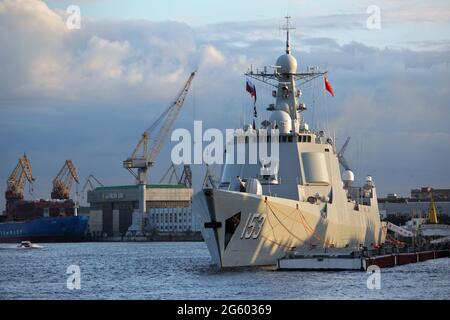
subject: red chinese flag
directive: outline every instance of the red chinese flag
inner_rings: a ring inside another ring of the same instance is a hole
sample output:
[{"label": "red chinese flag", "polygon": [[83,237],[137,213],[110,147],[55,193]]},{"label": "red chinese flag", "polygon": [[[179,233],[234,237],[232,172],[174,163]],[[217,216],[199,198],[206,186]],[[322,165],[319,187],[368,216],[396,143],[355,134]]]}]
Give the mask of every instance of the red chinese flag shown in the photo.
[{"label": "red chinese flag", "polygon": [[325,88],[334,98],[334,93],[332,88],[327,78],[325,76],[324,78]]}]

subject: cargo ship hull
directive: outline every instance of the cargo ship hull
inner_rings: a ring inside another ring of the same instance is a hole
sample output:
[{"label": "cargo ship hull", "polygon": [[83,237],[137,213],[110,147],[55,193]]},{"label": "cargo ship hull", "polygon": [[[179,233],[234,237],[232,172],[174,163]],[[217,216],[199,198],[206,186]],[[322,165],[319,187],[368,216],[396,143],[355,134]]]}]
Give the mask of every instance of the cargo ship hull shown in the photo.
[{"label": "cargo ship hull", "polygon": [[62,217],[47,217],[34,219],[21,222],[6,222],[0,223],[0,243],[16,243],[21,241],[44,242],[76,242],[84,240],[87,227],[88,218],[84,216],[66,216]]}]

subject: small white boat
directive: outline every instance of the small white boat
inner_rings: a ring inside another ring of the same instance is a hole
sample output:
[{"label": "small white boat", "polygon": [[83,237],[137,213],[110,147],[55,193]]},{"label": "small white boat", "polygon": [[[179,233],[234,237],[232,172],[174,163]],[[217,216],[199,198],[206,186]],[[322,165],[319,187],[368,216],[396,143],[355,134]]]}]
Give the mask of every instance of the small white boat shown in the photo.
[{"label": "small white boat", "polygon": [[17,245],[17,248],[24,249],[39,249],[43,247],[37,244],[34,244],[29,241],[22,241],[21,243]]}]

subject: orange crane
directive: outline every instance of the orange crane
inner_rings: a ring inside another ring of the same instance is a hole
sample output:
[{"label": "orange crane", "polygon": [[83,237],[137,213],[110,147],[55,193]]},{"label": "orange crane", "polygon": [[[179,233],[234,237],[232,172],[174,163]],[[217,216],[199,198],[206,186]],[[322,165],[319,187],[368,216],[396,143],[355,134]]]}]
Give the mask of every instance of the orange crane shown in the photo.
[{"label": "orange crane", "polygon": [[71,160],[66,160],[64,164],[53,181],[53,188],[51,194],[51,199],[69,199],[71,187],[74,180],[79,185],[79,179],[76,168]]},{"label": "orange crane", "polygon": [[142,135],[142,136],[130,157],[123,161],[123,167],[127,169],[136,179],[136,181],[139,186],[139,209],[141,214],[146,213],[146,202],[145,193],[147,181],[147,171],[153,164],[156,158],[160,152],[182,107],[196,73],[194,70],[191,74],[173,103],[171,104]]},{"label": "orange crane", "polygon": [[7,189],[5,193],[5,197],[8,203],[13,202],[17,200],[24,200],[24,187],[27,181],[29,182],[31,187],[35,179],[32,174],[32,169],[31,164],[29,160],[25,154],[19,159],[19,160],[16,166],[10,175],[7,181]]}]

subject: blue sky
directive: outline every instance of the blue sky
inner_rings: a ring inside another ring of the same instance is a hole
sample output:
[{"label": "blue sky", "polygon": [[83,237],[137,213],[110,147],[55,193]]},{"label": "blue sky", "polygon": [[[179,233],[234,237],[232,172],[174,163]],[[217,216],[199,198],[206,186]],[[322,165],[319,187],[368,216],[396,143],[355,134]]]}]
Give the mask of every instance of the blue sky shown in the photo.
[{"label": "blue sky", "polygon": [[[351,39],[382,47],[415,47],[423,40],[439,42],[445,40],[450,32],[450,25],[447,18],[449,9],[445,0],[436,0],[429,2],[421,0],[380,1],[364,0],[357,1],[347,0],[336,1],[322,0],[279,0],[242,1],[238,0],[220,1],[194,0],[190,1],[168,0],[163,2],[140,0],[82,0],[77,2],[64,0],[62,1],[46,1],[50,7],[65,10],[69,4],[78,4],[82,9],[83,15],[100,19],[127,19],[131,20],[140,19],[155,21],[177,21],[187,23],[193,27],[229,22],[233,23],[240,22],[272,20],[279,24],[283,23],[280,18],[288,14],[292,16],[299,28],[299,33],[303,33],[302,27],[302,20],[321,20],[326,19],[333,24],[333,28],[314,29],[315,36],[325,36],[335,38],[341,43],[347,42]],[[370,5],[376,5],[380,8],[382,15],[383,29],[373,32],[364,27],[366,19],[370,15],[365,12]]]},{"label": "blue sky", "polygon": [[[64,9],[71,4],[79,4],[83,9],[84,14],[99,18],[144,19],[159,21],[171,20],[188,22],[194,25],[200,25],[230,21],[232,22],[243,21],[247,21],[257,19],[269,19],[285,15],[286,13],[297,14],[304,16],[322,14],[321,15],[343,13],[343,8],[330,1],[299,1],[287,0],[273,1],[261,0],[256,2],[252,1],[229,0],[225,2],[221,1],[194,0],[188,1],[172,0],[168,0],[163,3],[159,1],[131,0],[126,1],[120,0],[94,0],[68,1],[46,1],[50,7]],[[361,5],[353,5],[347,6],[346,11],[353,9],[357,9]]]},{"label": "blue sky", "polygon": [[[204,120],[204,127],[233,128],[251,117],[252,109],[244,89],[245,79],[243,74],[249,66],[272,65],[283,51],[284,36],[279,27],[288,11],[297,28],[292,35],[293,51],[303,71],[309,65],[318,65],[329,71],[329,78],[336,94],[335,98],[326,98],[320,90],[321,83],[304,89],[304,98],[309,108],[305,118],[313,126],[328,124],[342,143],[348,135],[353,136],[346,155],[360,180],[368,173],[373,175],[381,194],[392,192],[407,195],[410,189],[425,185],[449,188],[450,118],[450,7],[445,0],[423,1],[414,0],[376,1],[381,9],[381,30],[368,30],[366,9],[373,1],[186,1],[137,1],[88,0],[76,1],[2,0],[0,4],[0,181],[0,193],[4,191],[6,180],[22,152],[28,152],[37,178],[34,197],[49,197],[52,180],[66,158],[74,161],[83,179],[92,173],[107,184],[129,184],[134,180],[121,166],[121,162],[131,153],[142,132],[168,104],[192,70],[199,67],[199,72],[176,126],[191,128],[193,119]],[[65,9],[69,3],[81,6],[81,30],[67,30]],[[166,169],[171,145],[167,144],[159,158],[149,180],[155,182]],[[271,103],[270,89],[258,85],[258,107],[262,116],[267,104]],[[203,176],[203,168],[195,167],[194,174]],[[5,205],[0,196],[0,208]]]}]

